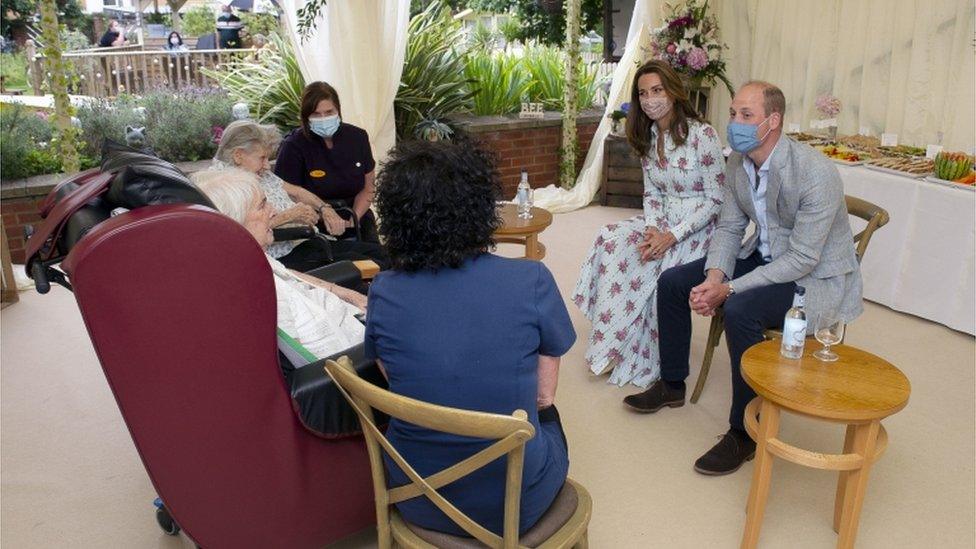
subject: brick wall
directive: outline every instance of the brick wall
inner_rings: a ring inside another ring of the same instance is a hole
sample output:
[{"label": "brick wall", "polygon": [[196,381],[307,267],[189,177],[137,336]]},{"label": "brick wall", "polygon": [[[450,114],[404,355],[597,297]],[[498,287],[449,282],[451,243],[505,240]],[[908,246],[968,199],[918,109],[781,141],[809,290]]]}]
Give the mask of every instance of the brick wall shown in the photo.
[{"label": "brick wall", "polygon": [[20,197],[0,200],[0,215],[3,221],[3,225],[10,249],[12,263],[22,264],[25,262],[25,242],[23,229],[25,225],[38,225],[41,220],[39,213],[39,206],[44,197]]},{"label": "brick wall", "polygon": [[[475,138],[480,140],[498,156],[498,168],[501,175],[504,199],[513,199],[523,168],[527,171],[531,187],[536,188],[558,183],[559,171],[559,154],[562,138],[561,113],[546,113],[546,118],[539,120],[521,120],[514,116],[471,117],[459,121]],[[577,173],[582,166],[602,113],[589,111],[580,116],[577,121],[577,131],[579,148],[577,156]]]}]

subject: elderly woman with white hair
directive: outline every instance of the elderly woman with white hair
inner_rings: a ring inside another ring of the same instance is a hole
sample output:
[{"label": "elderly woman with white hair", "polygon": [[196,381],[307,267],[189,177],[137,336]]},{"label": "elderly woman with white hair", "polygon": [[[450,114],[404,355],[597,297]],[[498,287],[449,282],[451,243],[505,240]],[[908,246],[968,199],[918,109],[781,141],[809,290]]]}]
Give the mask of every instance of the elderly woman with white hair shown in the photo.
[{"label": "elderly woman with white hair", "polygon": [[[321,220],[323,228],[331,235],[342,235],[346,230],[346,222],[323,200],[307,190],[282,180],[271,170],[269,160],[276,150],[281,140],[278,129],[271,125],[262,125],[250,120],[236,120],[225,128],[213,161],[212,169],[236,167],[255,174],[258,178],[258,182],[275,214],[272,223],[272,228],[287,226],[315,226]],[[384,270],[389,263],[383,247],[376,243],[351,241],[332,241],[328,245],[317,238],[273,243],[268,248],[268,253],[287,267],[304,272],[328,263],[330,254],[334,260],[373,260]]]},{"label": "elderly woman with white hair", "polygon": [[[273,270],[277,301],[278,327],[318,358],[324,358],[345,350],[364,341],[364,325],[355,317],[366,310],[366,296],[352,290],[289,269],[269,255],[268,259]],[[241,224],[265,251],[273,242],[272,227],[274,214],[255,174],[236,168],[200,171],[192,176],[193,182],[211,201],[220,212]]]}]

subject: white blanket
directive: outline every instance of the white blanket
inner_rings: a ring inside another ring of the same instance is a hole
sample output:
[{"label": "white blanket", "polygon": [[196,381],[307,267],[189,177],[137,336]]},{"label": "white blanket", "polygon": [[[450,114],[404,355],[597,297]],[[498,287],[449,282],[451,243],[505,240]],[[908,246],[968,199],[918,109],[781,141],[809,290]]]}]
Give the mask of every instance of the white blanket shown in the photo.
[{"label": "white blanket", "polygon": [[365,327],[354,315],[360,312],[357,308],[343,301],[332,293],[320,287],[311,285],[294,275],[281,263],[269,257],[273,270],[277,297],[278,327],[298,342],[319,359],[324,358],[363,342]]}]

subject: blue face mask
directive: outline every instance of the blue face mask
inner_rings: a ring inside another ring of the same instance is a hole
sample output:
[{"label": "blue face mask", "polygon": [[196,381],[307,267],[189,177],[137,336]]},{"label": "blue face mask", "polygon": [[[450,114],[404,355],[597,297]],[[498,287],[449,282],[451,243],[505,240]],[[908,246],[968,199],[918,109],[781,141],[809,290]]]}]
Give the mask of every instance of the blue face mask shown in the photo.
[{"label": "blue face mask", "polygon": [[759,126],[769,120],[771,115],[757,125],[748,124],[737,122],[730,122],[727,127],[727,136],[729,145],[734,151],[745,154],[759,147],[771,131],[771,127],[761,139],[757,135]]},{"label": "blue face mask", "polygon": [[318,136],[325,138],[331,138],[339,128],[341,121],[340,117],[337,115],[321,118],[309,118],[309,129]]}]

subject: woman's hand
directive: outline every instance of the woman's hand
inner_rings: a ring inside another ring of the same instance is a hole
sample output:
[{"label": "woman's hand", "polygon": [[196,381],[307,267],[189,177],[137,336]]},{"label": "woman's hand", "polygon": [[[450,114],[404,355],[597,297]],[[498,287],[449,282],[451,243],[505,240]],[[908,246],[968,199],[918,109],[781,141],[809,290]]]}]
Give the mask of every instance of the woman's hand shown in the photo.
[{"label": "woman's hand", "polygon": [[336,213],[334,209],[327,205],[321,207],[321,218],[329,235],[338,236],[344,233],[346,229],[346,221]]},{"label": "woman's hand", "polygon": [[654,260],[661,259],[664,255],[666,251],[675,245],[677,241],[673,234],[669,231],[661,231],[654,227],[650,227],[646,232],[644,241],[638,244],[638,247],[641,251],[641,261],[645,262],[652,259]]},{"label": "woman's hand", "polygon": [[319,216],[318,212],[312,207],[305,204],[297,204],[291,208],[298,210],[297,221],[302,224],[313,226],[318,222]]},{"label": "woman's hand", "polygon": [[286,224],[298,223],[304,225],[315,225],[318,220],[318,215],[313,208],[304,204],[296,204],[296,205],[276,214],[273,219],[272,226],[276,228]]}]

